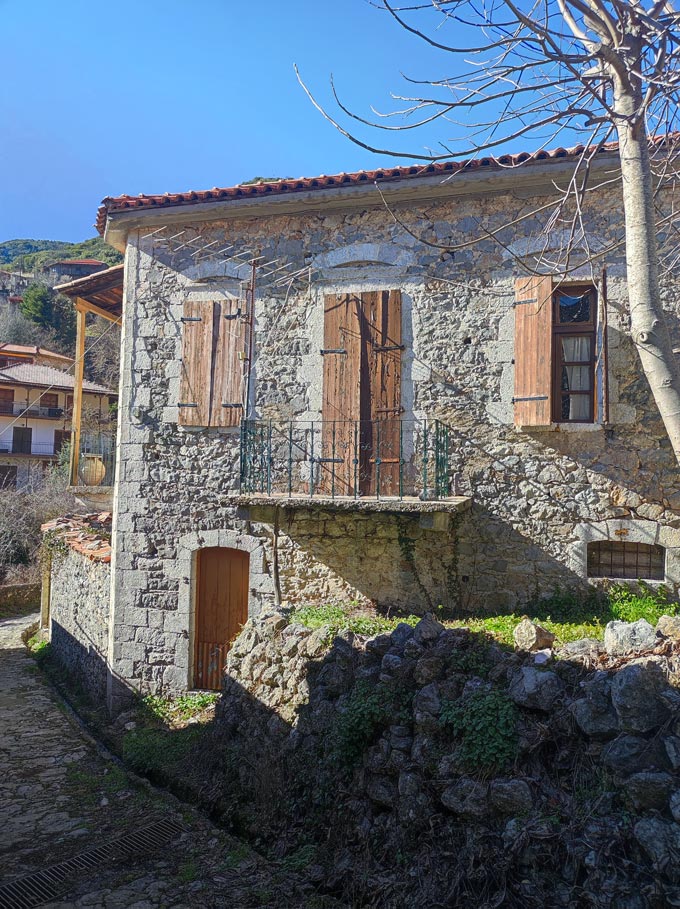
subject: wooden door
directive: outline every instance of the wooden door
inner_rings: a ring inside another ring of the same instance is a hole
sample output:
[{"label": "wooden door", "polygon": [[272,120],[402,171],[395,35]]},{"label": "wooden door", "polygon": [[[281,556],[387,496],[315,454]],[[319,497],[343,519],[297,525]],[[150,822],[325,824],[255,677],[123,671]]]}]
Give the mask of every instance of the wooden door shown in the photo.
[{"label": "wooden door", "polygon": [[13,415],[14,393],[14,389],[4,389],[0,388],[0,414],[6,414]]},{"label": "wooden door", "polygon": [[196,598],[194,662],[194,688],[220,690],[222,682],[222,674],[230,644],[239,633],[248,616],[249,554],[240,550],[218,547],[212,547],[199,550],[197,561],[197,594]]},{"label": "wooden door", "polygon": [[13,436],[12,453],[31,454],[32,446],[32,428],[28,427],[21,427],[15,426],[13,429]]}]

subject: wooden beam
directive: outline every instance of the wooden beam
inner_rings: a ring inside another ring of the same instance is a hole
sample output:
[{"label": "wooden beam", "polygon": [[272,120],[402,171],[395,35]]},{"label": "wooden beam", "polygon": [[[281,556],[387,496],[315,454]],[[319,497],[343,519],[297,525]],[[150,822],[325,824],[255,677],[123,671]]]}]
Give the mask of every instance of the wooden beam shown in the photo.
[{"label": "wooden beam", "polygon": [[76,297],[77,319],[76,356],[75,364],[73,410],[71,421],[72,432],[71,461],[71,485],[76,486],[80,485],[78,477],[81,434],[81,428],[83,393],[84,363],[86,328],[86,319],[87,311],[79,305],[82,301]]},{"label": "wooden beam", "polygon": [[109,321],[120,324],[122,320],[122,316],[117,316],[77,296],[75,306],[78,311],[88,312],[101,317]]}]

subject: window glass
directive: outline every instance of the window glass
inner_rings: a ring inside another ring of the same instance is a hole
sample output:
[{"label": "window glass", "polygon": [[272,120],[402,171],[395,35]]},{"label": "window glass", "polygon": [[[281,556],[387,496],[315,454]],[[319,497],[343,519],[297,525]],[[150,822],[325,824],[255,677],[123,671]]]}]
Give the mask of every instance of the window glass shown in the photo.
[{"label": "window glass", "polygon": [[565,294],[558,294],[558,300],[559,320],[561,324],[591,322],[591,304],[590,293],[579,296],[572,296]]},{"label": "window glass", "polygon": [[561,418],[563,421],[576,422],[588,422],[592,419],[591,412],[591,399],[590,395],[582,394],[574,395],[562,395]]},{"label": "window glass", "polygon": [[590,362],[591,358],[591,354],[592,336],[588,335],[582,336],[566,336],[561,338],[563,357],[563,362]]}]

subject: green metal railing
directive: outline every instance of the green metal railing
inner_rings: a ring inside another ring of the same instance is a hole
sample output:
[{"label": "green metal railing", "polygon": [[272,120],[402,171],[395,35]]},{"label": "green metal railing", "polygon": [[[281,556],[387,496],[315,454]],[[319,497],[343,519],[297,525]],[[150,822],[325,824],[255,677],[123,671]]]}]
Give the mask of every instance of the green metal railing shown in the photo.
[{"label": "green metal railing", "polygon": [[392,420],[364,421],[260,421],[246,420],[241,427],[240,486],[241,494],[256,493],[272,496],[305,497],[401,498],[410,497],[438,500],[451,496],[453,483],[450,452],[452,437],[449,427],[440,421]]}]

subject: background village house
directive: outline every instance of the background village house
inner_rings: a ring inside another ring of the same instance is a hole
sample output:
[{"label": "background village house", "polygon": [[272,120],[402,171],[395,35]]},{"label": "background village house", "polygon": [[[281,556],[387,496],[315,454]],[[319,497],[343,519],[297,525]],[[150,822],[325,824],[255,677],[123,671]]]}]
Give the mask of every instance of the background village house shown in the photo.
[{"label": "background village house", "polygon": [[[73,359],[54,352],[37,347],[0,343],[0,488],[20,488],[29,484],[35,475],[54,463],[71,437],[71,419],[75,389],[74,375],[65,371],[73,367]],[[98,426],[109,422],[111,403],[116,400],[116,392],[90,381],[83,381],[79,386],[86,411]],[[88,480],[93,482],[100,470],[92,459],[88,466]]]},{"label": "background village house", "polygon": [[[665,583],[676,593],[680,579],[680,481],[677,465],[629,338],[620,194],[611,185],[589,194],[583,244],[596,258],[576,273],[527,276],[517,259],[530,263],[547,245],[540,214],[526,218],[495,240],[472,243],[452,255],[441,248],[472,238],[480,222],[495,230],[548,201],[580,150],[521,156],[259,184],[195,193],[106,199],[97,224],[107,241],[125,253],[125,265],[61,287],[79,306],[79,331],[88,310],[122,320],[120,408],[110,561],[90,562],[75,550],[52,571],[51,634],[63,659],[78,664],[113,709],[126,688],[167,693],[218,686],[228,644],[247,617],[269,604],[357,600],[383,608],[423,612],[440,606],[450,614],[513,609],[560,586],[574,588],[612,578]],[[669,280],[664,300],[672,333],[678,339],[678,303]],[[616,152],[603,149],[593,163],[596,175],[616,170]],[[557,230],[546,239],[558,250],[565,240]]]}]

